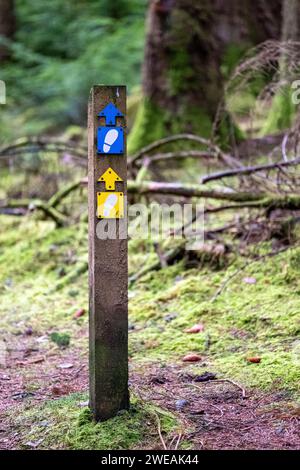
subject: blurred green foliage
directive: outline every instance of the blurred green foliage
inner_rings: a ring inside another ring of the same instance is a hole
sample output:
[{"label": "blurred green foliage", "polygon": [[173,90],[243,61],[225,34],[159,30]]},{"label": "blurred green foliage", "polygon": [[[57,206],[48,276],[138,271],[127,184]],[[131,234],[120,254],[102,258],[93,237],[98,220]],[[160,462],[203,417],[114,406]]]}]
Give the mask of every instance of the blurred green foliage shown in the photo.
[{"label": "blurred green foliage", "polygon": [[140,69],[143,55],[146,0],[63,0],[52,0],[48,3],[41,0],[16,0],[17,29],[14,41],[8,44],[12,53],[11,60],[1,65],[0,78],[7,83],[7,106],[1,108],[0,124],[1,128],[0,136],[2,141],[19,135],[61,131],[63,127],[73,124],[85,125],[87,102],[90,87],[94,84],[126,84],[129,90],[140,83]]}]

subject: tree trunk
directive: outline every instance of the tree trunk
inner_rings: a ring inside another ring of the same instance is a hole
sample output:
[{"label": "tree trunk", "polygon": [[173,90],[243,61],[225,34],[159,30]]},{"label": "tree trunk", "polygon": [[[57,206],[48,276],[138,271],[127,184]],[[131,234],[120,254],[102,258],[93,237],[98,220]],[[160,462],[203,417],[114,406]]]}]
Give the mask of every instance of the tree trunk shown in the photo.
[{"label": "tree trunk", "polygon": [[143,92],[144,100],[138,112],[137,118],[129,140],[130,152],[148,143],[167,134],[184,131],[199,133],[204,136],[209,136],[218,105],[223,95],[223,81],[244,52],[250,47],[267,39],[280,38],[280,13],[282,0],[269,1],[265,0],[252,1],[222,0],[151,0],[149,8],[147,22],[147,31],[143,72]]},{"label": "tree trunk", "polygon": [[[14,35],[15,31],[15,19],[14,0],[0,0],[0,35],[5,39],[12,39]],[[9,50],[5,44],[0,44],[0,61],[6,60],[10,57]]]},{"label": "tree trunk", "polygon": [[[283,53],[279,65],[279,74],[278,79],[282,84],[278,89],[273,99],[261,134],[272,134],[282,130],[286,130],[292,126],[296,111],[297,106],[293,103],[292,96],[293,90],[291,86],[292,81],[296,78],[293,70],[294,66],[292,65],[295,60],[294,56]],[[282,11],[281,41],[284,42],[300,41],[300,4],[299,0],[283,0]]]}]

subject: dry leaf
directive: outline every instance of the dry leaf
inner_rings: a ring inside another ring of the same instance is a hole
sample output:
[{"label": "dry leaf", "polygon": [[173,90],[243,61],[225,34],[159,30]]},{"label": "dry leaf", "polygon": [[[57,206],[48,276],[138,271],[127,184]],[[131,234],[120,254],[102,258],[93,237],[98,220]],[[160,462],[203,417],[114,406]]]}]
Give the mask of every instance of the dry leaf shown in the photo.
[{"label": "dry leaf", "polygon": [[184,362],[197,362],[201,360],[202,360],[201,356],[200,356],[197,354],[188,354],[184,356],[182,360]]},{"label": "dry leaf", "polygon": [[74,364],[70,363],[64,363],[57,365],[57,368],[64,369],[68,369],[74,367]]},{"label": "dry leaf", "polygon": [[189,333],[198,333],[204,331],[204,325],[202,324],[196,324],[194,325],[190,328],[185,329],[184,332]]},{"label": "dry leaf", "polygon": [[65,385],[53,385],[51,389],[52,394],[56,396],[66,395],[66,394],[70,393],[70,387],[69,387]]},{"label": "dry leaf", "polygon": [[74,320],[75,319],[82,317],[85,313],[85,309],[81,308],[77,310],[73,316]]},{"label": "dry leaf", "polygon": [[261,358],[259,357],[251,357],[247,358],[247,361],[251,363],[259,363],[261,362]]}]

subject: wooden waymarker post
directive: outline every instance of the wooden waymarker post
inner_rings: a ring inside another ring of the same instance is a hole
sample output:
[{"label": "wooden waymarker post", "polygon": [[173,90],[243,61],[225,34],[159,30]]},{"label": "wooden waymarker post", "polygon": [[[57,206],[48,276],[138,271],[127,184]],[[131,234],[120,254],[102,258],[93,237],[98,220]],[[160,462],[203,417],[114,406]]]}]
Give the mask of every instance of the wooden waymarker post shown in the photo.
[{"label": "wooden waymarker post", "polygon": [[[127,236],[123,235],[127,214],[125,205],[127,174],[126,139],[126,86],[94,86],[90,94],[88,116],[88,173],[89,223],[89,362],[90,388],[90,406],[95,420],[104,420],[115,416],[119,410],[129,408],[128,379],[128,293]],[[99,227],[102,234],[104,226],[109,231],[116,226],[118,236],[114,239],[99,238]],[[120,228],[123,233],[122,240],[118,233]]]}]

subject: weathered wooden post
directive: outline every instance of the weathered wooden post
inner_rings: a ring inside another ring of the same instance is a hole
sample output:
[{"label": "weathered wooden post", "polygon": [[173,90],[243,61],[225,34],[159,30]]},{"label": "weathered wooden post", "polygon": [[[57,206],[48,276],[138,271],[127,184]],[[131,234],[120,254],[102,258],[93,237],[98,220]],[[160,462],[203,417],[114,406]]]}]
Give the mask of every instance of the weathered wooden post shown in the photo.
[{"label": "weathered wooden post", "polygon": [[[88,184],[89,214],[89,343],[90,406],[95,420],[104,420],[116,415],[118,411],[129,407],[128,379],[128,285],[127,244],[126,221],[127,216],[125,203],[127,174],[126,141],[125,129],[126,123],[126,86],[94,86],[90,94],[88,116]],[[116,230],[116,237],[112,235]],[[122,233],[121,239],[119,229]]]}]

